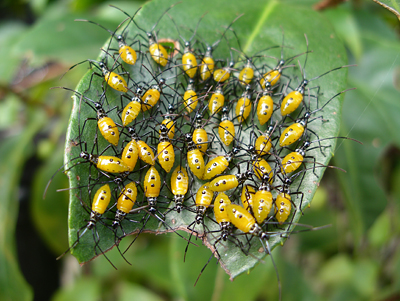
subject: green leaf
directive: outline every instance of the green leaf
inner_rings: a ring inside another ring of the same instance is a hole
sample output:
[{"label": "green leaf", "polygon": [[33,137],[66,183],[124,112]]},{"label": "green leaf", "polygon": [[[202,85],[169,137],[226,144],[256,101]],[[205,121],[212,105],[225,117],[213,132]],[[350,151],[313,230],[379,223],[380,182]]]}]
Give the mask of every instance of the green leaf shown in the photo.
[{"label": "green leaf", "polygon": [[[198,29],[198,34],[210,43],[220,38],[221,32],[238,14],[245,13],[233,26],[245,51],[250,55],[271,46],[282,44],[282,34],[280,24],[285,31],[284,57],[288,58],[306,51],[304,33],[308,35],[310,54],[305,68],[308,79],[313,78],[329,70],[346,64],[346,54],[342,44],[327,21],[319,13],[307,8],[288,5],[277,1],[258,1],[249,5],[242,1],[208,1],[186,1],[176,6],[168,12],[176,22],[192,28],[203,13],[208,12]],[[70,213],[69,218],[70,246],[76,241],[78,231],[84,229],[89,216],[88,209],[95,190],[99,188],[100,183],[90,194],[86,187],[89,183],[89,172],[94,179],[98,175],[94,167],[89,170],[89,164],[85,163],[76,166],[69,171],[70,187],[75,187],[70,192]],[[97,130],[96,122],[87,120],[83,134],[79,137],[78,124],[82,126],[86,118],[95,116],[95,111],[77,97],[73,97],[74,105],[68,131],[65,156],[67,167],[73,166],[77,161],[82,148],[76,145],[79,140],[85,142],[89,152],[97,152],[97,148],[101,151],[108,145],[98,132],[98,143],[94,147],[93,143]],[[251,256],[245,256],[242,251],[229,242],[218,245],[218,250],[222,257],[220,263],[232,279],[243,272],[247,272],[265,256],[257,239],[253,239],[250,251]],[[99,222],[95,230],[100,238],[96,246],[90,230],[80,238],[79,243],[71,252],[83,264],[114,245],[115,236],[112,230]],[[323,165],[327,165],[335,147],[335,140],[330,140],[325,156],[318,150],[312,150],[307,154],[314,156],[319,164],[315,171],[318,178],[311,172],[307,172],[300,188],[304,193],[302,209],[309,205],[324,171]],[[330,122],[322,123],[319,118],[307,126],[317,132],[320,138],[336,137],[339,130],[341,111],[341,97],[336,97],[317,116],[321,115]],[[325,104],[331,97],[345,88],[347,72],[346,68],[312,81],[309,87],[320,86],[323,94],[319,99],[319,105]],[[145,5],[134,20],[145,29],[151,28],[158,18],[174,1],[155,1]],[[102,92],[103,78],[96,76],[92,77],[94,69],[85,74],[76,90],[95,101]],[[178,214],[172,210],[166,217],[166,224],[175,229],[188,231],[187,226],[191,224],[193,229],[194,213],[187,211]],[[177,38],[176,28],[168,17],[164,17],[158,25],[158,38]],[[143,76],[139,71],[140,63],[133,67],[124,66],[135,81],[150,82],[152,78],[145,72]],[[107,100],[109,104],[104,106],[108,110],[120,103],[119,93],[107,88]],[[154,218],[150,218],[145,230],[158,233],[168,230]],[[187,196],[186,206],[192,206],[193,202],[189,195],[193,195],[204,182],[196,179],[192,181]],[[142,225],[125,220],[122,225],[127,233],[137,233]],[[229,58],[229,48],[222,42],[214,54],[215,58]],[[297,87],[301,74],[298,68],[286,68],[284,74],[298,77],[293,84]],[[158,200],[170,202],[171,194],[165,185]],[[284,242],[285,238],[275,235],[268,242],[271,248]],[[243,129],[242,137],[245,144],[250,144],[249,135],[251,128]],[[215,240],[210,233],[204,243],[211,248]],[[205,221],[209,230],[219,230],[219,226],[212,222]],[[213,151],[218,154],[224,154],[225,150],[220,148],[216,142],[213,146]],[[268,55],[280,57],[280,49],[268,50]],[[296,223],[302,214],[299,209],[291,218]],[[293,201],[299,208],[301,197],[293,195]],[[131,178],[142,181],[143,174],[135,173]],[[137,201],[146,203],[140,188]],[[288,11],[296,11],[296,18],[287,18]],[[108,114],[114,120],[119,120],[115,110]],[[129,30],[130,35],[139,32],[133,25]],[[113,220],[113,213],[109,210],[104,216]],[[276,64],[276,59],[265,59],[269,65]],[[162,76],[168,79],[172,71],[164,71]],[[285,225],[281,231],[291,230],[294,226]],[[143,60],[143,64],[154,70],[155,66],[149,66],[148,60]],[[137,128],[140,136],[146,133],[149,129],[139,131],[140,124]],[[136,119],[150,118],[147,112]],[[163,178],[169,187],[170,174]],[[239,48],[232,38],[230,46]],[[204,128],[211,133],[213,126],[209,125]],[[275,113],[274,120],[280,120],[279,113]],[[105,154],[113,155],[113,151],[109,148]],[[181,157],[179,150],[175,150],[177,159]],[[196,225],[195,230],[202,233],[201,227]],[[189,130],[187,126],[180,128],[182,132]],[[246,163],[241,165],[241,171],[246,169]],[[299,186],[300,178],[292,185]],[[303,67],[304,56],[299,58]],[[139,220],[143,213],[133,218]],[[267,127],[258,125],[262,131]],[[236,173],[236,168],[232,168],[232,173]],[[312,102],[311,107],[315,108],[316,104]],[[80,200],[86,204],[84,209]]]},{"label": "green leaf", "polygon": [[17,259],[15,256],[16,252],[15,239],[15,226],[18,214],[18,185],[24,163],[29,157],[33,150],[32,140],[42,126],[43,116],[40,112],[31,117],[23,132],[4,140],[0,148],[0,155],[2,159],[0,166],[0,188],[2,192],[2,200],[0,204],[0,285],[1,295],[0,299],[5,300],[32,300],[33,295],[31,289],[23,277],[19,269]]}]

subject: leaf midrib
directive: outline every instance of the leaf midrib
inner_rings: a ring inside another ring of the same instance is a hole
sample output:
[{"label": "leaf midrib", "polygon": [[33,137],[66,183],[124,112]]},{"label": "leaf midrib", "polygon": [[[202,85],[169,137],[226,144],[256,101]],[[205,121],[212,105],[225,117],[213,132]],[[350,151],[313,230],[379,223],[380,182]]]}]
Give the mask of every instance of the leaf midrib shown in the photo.
[{"label": "leaf midrib", "polygon": [[257,23],[249,37],[243,49],[244,52],[246,53],[250,47],[256,37],[259,33],[263,25],[269,17],[274,9],[278,3],[276,0],[272,0],[268,2],[267,2],[259,19]]}]

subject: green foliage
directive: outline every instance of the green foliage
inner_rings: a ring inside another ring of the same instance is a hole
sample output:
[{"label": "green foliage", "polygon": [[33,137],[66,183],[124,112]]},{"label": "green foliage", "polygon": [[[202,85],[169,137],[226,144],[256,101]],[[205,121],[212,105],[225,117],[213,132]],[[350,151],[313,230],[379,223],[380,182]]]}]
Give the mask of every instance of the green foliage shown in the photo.
[{"label": "green foliage", "polygon": [[[277,25],[290,7],[275,1],[259,2],[259,5],[247,6],[239,2],[234,7],[226,2],[205,2],[187,1],[174,7],[169,13],[177,24],[190,24],[205,12],[206,6],[208,13],[199,27],[198,34],[210,43],[218,39],[219,33],[214,29],[229,24],[240,12],[245,14],[233,26],[244,50],[251,55],[265,48],[282,44],[282,30]],[[307,78],[311,79],[332,69],[346,64],[346,54],[340,40],[334,36],[332,27],[318,14],[312,10],[298,7],[299,17],[284,24],[285,40],[284,56],[287,58],[307,51],[304,33],[309,36],[309,48],[313,51],[309,56],[308,64],[305,68]],[[89,152],[93,149],[91,145],[96,133],[97,122],[87,122],[81,136],[78,134],[79,122],[83,125],[85,119],[94,116],[93,108],[85,104],[85,99],[75,95],[74,109],[69,126],[66,148],[66,162],[70,162],[67,167],[75,165],[75,161],[71,161],[79,156],[81,146],[73,146],[79,136],[81,141],[85,141]],[[231,244],[219,251],[224,257],[220,262],[232,279],[253,267],[261,256],[258,250],[262,246],[254,242],[251,249],[251,256],[245,256],[240,249]],[[115,244],[115,234],[107,228],[98,224],[99,241],[94,241],[92,235],[84,235],[72,252],[79,262],[86,262],[99,255],[99,250],[108,250]],[[88,214],[82,207],[82,201],[90,208],[91,195],[84,189],[73,189],[71,192],[69,225],[70,229],[70,246],[76,241],[78,231],[84,227]],[[315,122],[308,125],[321,139],[337,136],[340,120],[341,103],[338,96],[323,111],[324,118],[330,121],[325,123]],[[320,106],[324,105],[334,94],[345,89],[347,69],[343,69],[311,82],[311,86],[319,85],[324,94],[319,100]],[[146,29],[150,28],[164,11],[175,1],[154,1],[144,6],[135,19],[140,26]],[[83,78],[76,88],[80,93],[93,100],[97,100],[102,90],[103,79],[91,74],[97,70],[93,68]],[[304,192],[303,208],[310,204],[318,182],[322,177],[324,168],[316,168],[317,179],[312,172],[307,173],[299,189]],[[88,164],[80,164],[69,171],[70,187],[87,187],[90,171],[95,178],[94,168],[90,169]],[[177,213],[173,211],[166,216],[166,223],[177,230],[187,230],[188,225],[194,221],[194,214],[190,212]],[[177,37],[176,29],[168,18],[164,18],[157,27],[161,29],[158,35],[159,39]],[[326,166],[333,152],[335,141],[331,140],[332,148],[326,150],[327,156],[316,150],[312,152],[319,164]],[[107,94],[107,101],[113,106],[119,102],[119,93],[109,88]],[[152,221],[144,229],[156,232],[170,231],[163,225]],[[128,233],[137,233],[142,225],[124,221],[124,230]],[[127,69],[135,80],[148,82],[152,79],[150,75],[144,77],[135,69]],[[229,49],[220,47],[214,53],[215,57],[229,57]],[[275,236],[270,239],[269,243],[272,248],[284,242],[285,238]],[[250,145],[250,132],[253,128],[243,130],[244,143]],[[193,194],[205,182],[196,179],[190,190]],[[104,149],[108,143],[98,134],[98,150]],[[284,73],[301,76],[300,72],[294,68],[287,68]],[[219,226],[211,222],[206,225],[211,230],[218,230]],[[292,222],[298,222],[302,212],[298,209]],[[220,155],[224,150],[213,144],[213,151]],[[140,32],[133,26],[128,31],[133,36]],[[166,186],[160,195],[171,195]],[[279,58],[281,50],[277,49],[271,54]],[[143,200],[143,195],[139,190],[138,200]],[[170,77],[169,73],[163,72],[163,78]],[[117,120],[114,112],[108,115]],[[295,203],[300,207],[300,196]],[[289,226],[286,226],[283,232],[290,231]],[[276,64],[276,60],[270,60],[270,64]],[[204,128],[210,132],[213,126]],[[107,218],[113,219],[111,211]],[[273,120],[279,120],[279,113]],[[148,130],[138,132],[139,136]],[[310,107],[316,108],[314,101]],[[114,155],[111,149],[107,154]],[[144,118],[150,118],[147,112]],[[225,6],[224,13],[219,13]],[[165,182],[171,183],[168,177]],[[179,158],[179,150],[175,154]],[[258,127],[264,130],[266,126]],[[95,249],[98,243],[100,249]],[[298,181],[293,185],[297,186]]]},{"label": "green foliage", "polygon": [[[259,24],[259,34],[272,33],[271,37],[263,35],[260,41],[281,44],[280,25],[285,28],[285,41],[304,46],[303,33],[308,33],[311,49],[316,50],[321,44],[315,29],[295,29],[297,18],[302,27],[324,18],[334,25],[334,38],[343,42],[347,48],[350,61],[359,65],[349,69],[349,86],[359,88],[347,95],[343,104],[343,118],[341,134],[363,141],[363,147],[348,141],[339,144],[332,164],[347,170],[347,174],[328,170],[314,199],[300,222],[317,226],[332,223],[332,228],[291,236],[284,246],[273,251],[283,285],[284,300],[343,300],[388,299],[396,297],[400,289],[400,252],[399,248],[400,178],[398,120],[399,67],[398,18],[370,1],[359,1],[356,8],[349,2],[319,13],[308,10],[316,1],[283,1],[268,11],[268,1],[254,8],[252,3],[236,1],[222,9],[210,11],[219,22],[217,26],[230,22],[234,12],[247,12],[242,20],[261,20],[265,15],[266,25],[250,21],[243,26],[238,22],[235,28],[241,30],[241,40],[248,41]],[[29,192],[31,199],[29,206],[37,231],[56,256],[66,249],[65,208],[68,192],[55,193],[55,189],[66,188],[66,176],[57,174],[44,203],[41,196],[46,181],[61,163],[59,159],[72,103],[69,94],[47,89],[52,86],[74,87],[86,66],[68,73],[60,83],[57,78],[71,65],[82,60],[95,57],[108,35],[99,28],[83,23],[74,22],[75,17],[90,19],[114,29],[121,19],[120,13],[111,11],[107,3],[98,4],[94,1],[40,1],[23,2],[32,8],[36,20],[32,26],[18,21],[2,21],[0,27],[0,82],[1,173],[0,232],[0,300],[33,300],[32,289],[27,284],[18,265],[14,234],[20,197],[21,178],[23,174],[35,179]],[[246,275],[242,275],[231,282],[213,258],[194,288],[194,280],[210,255],[204,246],[189,248],[187,263],[181,262],[186,242],[174,234],[154,236],[143,234],[126,254],[132,266],[125,263],[115,248],[106,254],[120,269],[116,272],[102,256],[80,268],[73,257],[65,257],[63,275],[70,275],[71,270],[77,270],[52,298],[58,300],[83,299],[87,300],[108,299],[118,300],[143,295],[147,298],[205,300],[259,299],[277,300],[277,279],[269,258]],[[44,80],[32,66],[42,66],[49,59],[66,65]],[[310,63],[315,57],[313,52],[307,67],[321,69],[308,71],[308,76],[317,75],[337,65],[322,66]],[[141,2],[112,2],[128,12],[134,12]],[[18,15],[22,0],[12,4],[6,17]],[[17,89],[30,73],[37,81],[21,90]],[[39,160],[40,168],[32,170],[30,165],[31,159]],[[249,52],[265,48],[249,42]],[[37,245],[29,245],[26,260],[34,251]],[[192,25],[191,15],[182,15],[182,20]],[[122,250],[130,242],[123,240]],[[270,25],[271,18],[276,18],[275,23]],[[302,49],[288,50],[299,53]],[[29,271],[36,276],[38,271]]]}]

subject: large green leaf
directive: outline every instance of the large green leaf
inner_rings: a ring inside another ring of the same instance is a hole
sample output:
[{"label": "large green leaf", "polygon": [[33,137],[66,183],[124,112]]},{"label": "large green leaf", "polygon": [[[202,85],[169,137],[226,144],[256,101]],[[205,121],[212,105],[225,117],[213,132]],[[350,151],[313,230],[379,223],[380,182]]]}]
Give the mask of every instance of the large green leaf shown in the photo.
[{"label": "large green leaf", "polygon": [[[233,26],[245,51],[250,55],[271,46],[282,44],[282,27],[285,33],[284,57],[288,58],[306,51],[304,33],[308,35],[309,47],[314,52],[309,54],[306,70],[306,74],[309,79],[322,74],[327,71],[346,64],[346,54],[342,44],[335,34],[332,28],[321,15],[309,9],[283,4],[277,1],[257,1],[250,4],[240,1],[207,1],[203,2],[185,1],[172,9],[169,13],[176,23],[192,28],[203,13],[208,12],[199,27],[198,34],[210,43],[217,41],[225,27],[239,14],[245,13]],[[69,172],[71,190],[69,222],[71,246],[76,240],[78,230],[84,228],[89,215],[83,208],[80,200],[89,206],[94,193],[89,194],[88,188],[78,188],[89,184],[89,171],[95,178],[98,174],[93,167],[89,170],[89,164],[85,163],[74,167]],[[253,238],[250,252],[252,256],[245,256],[242,251],[230,243],[218,244],[218,250],[222,257],[220,263],[232,278],[250,269],[264,256],[263,252],[259,253],[260,244]],[[74,105],[68,131],[65,158],[68,168],[80,160],[70,160],[78,157],[82,149],[75,144],[79,141],[78,123],[82,124],[87,117],[95,117],[95,112],[78,97],[74,97]],[[321,112],[315,115],[322,116],[330,122],[313,121],[308,126],[322,138],[338,136],[341,113],[341,97],[337,97]],[[347,71],[343,69],[311,82],[310,87],[320,86],[323,93],[318,102],[323,104],[334,95],[345,88]],[[170,1],[155,1],[145,5],[134,19],[144,29],[150,29],[162,13],[174,2]],[[89,98],[96,100],[101,93],[103,80],[98,76],[91,77],[94,70],[90,70],[82,79],[76,89]],[[85,233],[72,252],[81,263],[87,262],[96,256],[94,240],[92,233]],[[303,209],[309,205],[325,168],[316,168],[317,177],[311,172],[307,172],[300,189],[304,192]],[[100,135],[95,148],[93,148],[94,137],[97,132],[96,122],[88,121],[82,134],[80,141],[85,141],[89,152],[104,149],[108,144]],[[187,226],[193,222],[195,215],[187,210],[179,214],[172,210],[166,217],[166,224],[178,230],[188,231]],[[102,251],[112,248],[115,241],[115,234],[109,228],[99,223],[96,229],[100,238],[98,245]],[[158,26],[158,38],[178,38],[176,29],[168,17],[164,17]],[[331,139],[325,157],[318,149],[308,152],[322,165],[327,165],[335,147],[335,141]],[[134,81],[151,82],[151,77],[147,73],[143,75],[139,73],[140,63],[133,67],[126,67]],[[105,109],[110,109],[116,105],[120,104],[119,93],[107,89],[107,98],[109,105],[105,105]],[[154,218],[150,218],[145,230],[153,232],[169,231]],[[297,76],[292,85],[296,87],[301,77],[299,68],[287,68],[284,73],[292,77]],[[224,42],[214,53],[214,58],[229,58],[229,52]],[[126,232],[137,233],[141,225],[124,220],[123,225]],[[197,190],[204,182],[196,179],[192,181],[187,196],[195,194]],[[159,201],[170,201],[172,195],[164,185]],[[277,235],[268,240],[271,248],[283,242],[284,238]],[[249,129],[243,130],[242,137],[244,143],[249,144]],[[217,143],[213,143],[213,151],[219,154],[226,153]],[[205,222],[210,230],[218,230],[219,226],[212,222]],[[266,53],[280,58],[280,48]],[[300,210],[295,211],[292,221],[297,222],[301,215]],[[204,242],[209,246],[215,241],[210,234]],[[139,31],[133,25],[129,30],[129,35],[133,35]],[[108,115],[115,120],[119,120],[115,110]],[[276,60],[264,58],[269,65],[276,65]],[[293,196],[294,203],[299,207],[300,197]],[[149,117],[149,112],[139,116],[138,121]],[[296,18],[288,18],[288,12],[296,12]],[[136,173],[136,179],[142,180],[144,173]],[[193,206],[192,197],[186,201],[187,206]],[[139,131],[140,123],[137,130],[141,136],[150,129]],[[238,48],[234,39],[230,39],[231,46]],[[138,201],[145,200],[139,189]],[[106,216],[112,220],[113,212],[106,212]],[[168,186],[170,174],[163,177]],[[163,76],[167,79],[170,71],[164,71]],[[295,226],[293,225],[283,227],[284,231]],[[278,111],[273,119],[280,120]],[[305,56],[299,58],[303,65]],[[201,227],[196,227],[196,231],[202,232]],[[315,109],[315,102],[311,102],[311,107]],[[212,126],[204,128],[211,132]],[[180,150],[175,150],[178,159]],[[259,126],[263,131],[267,126]],[[113,154],[110,148],[106,153]],[[296,179],[295,188],[299,184]],[[145,59],[142,63],[148,65]],[[189,129],[182,127],[182,131]]]}]

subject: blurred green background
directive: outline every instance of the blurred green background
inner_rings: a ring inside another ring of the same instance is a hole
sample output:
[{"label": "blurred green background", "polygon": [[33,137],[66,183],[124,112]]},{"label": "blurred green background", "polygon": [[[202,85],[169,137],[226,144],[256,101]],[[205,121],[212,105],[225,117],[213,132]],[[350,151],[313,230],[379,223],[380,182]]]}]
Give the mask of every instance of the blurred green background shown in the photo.
[{"label": "blurred green background", "polygon": [[[54,259],[67,249],[68,194],[54,191],[68,185],[66,176],[60,173],[54,180],[45,200],[41,198],[47,181],[62,164],[65,133],[72,103],[69,94],[59,90],[48,90],[54,86],[74,87],[88,67],[82,67],[70,72],[60,82],[59,77],[74,63],[97,56],[100,48],[109,35],[95,26],[85,26],[72,20],[79,18],[94,20],[109,28],[115,28],[122,20],[117,11],[108,9],[110,3],[130,12],[135,11],[144,1],[105,2],[92,0],[24,1],[2,1],[0,7],[0,186],[0,300],[270,300],[276,300],[278,296],[276,276],[269,258],[249,273],[238,277],[232,284],[213,258],[195,288],[193,283],[211,254],[205,247],[190,247],[187,262],[183,264],[183,254],[186,243],[175,235],[142,235],[126,255],[132,266],[126,264],[115,249],[108,256],[119,269],[115,271],[102,256],[81,268],[70,254],[58,262]],[[400,212],[400,67],[399,19],[372,1],[358,1],[342,3],[335,7],[328,7],[320,13],[332,23],[348,50],[349,62],[359,65],[349,69],[349,86],[358,89],[345,97],[341,135],[361,140],[364,146],[340,141],[332,164],[345,169],[347,174],[328,169],[311,206],[300,222],[317,226],[332,224],[328,229],[291,236],[283,248],[276,248],[273,254],[277,263],[283,288],[283,300],[400,300],[400,223],[397,217]],[[293,10],[287,12],[288,18],[296,17],[296,5],[312,7],[319,1],[284,1],[293,4]]]}]

